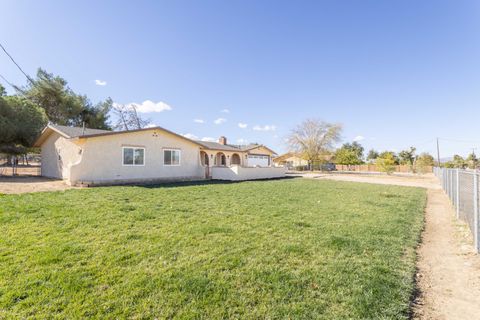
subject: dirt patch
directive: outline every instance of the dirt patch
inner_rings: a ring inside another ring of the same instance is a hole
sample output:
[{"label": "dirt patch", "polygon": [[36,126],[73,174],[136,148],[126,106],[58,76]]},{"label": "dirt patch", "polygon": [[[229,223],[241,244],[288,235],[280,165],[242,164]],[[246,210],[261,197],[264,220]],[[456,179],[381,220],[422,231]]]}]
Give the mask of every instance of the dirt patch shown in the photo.
[{"label": "dirt patch", "polygon": [[38,177],[0,177],[0,193],[7,194],[25,193],[47,191],[54,191],[65,190],[73,187],[67,185],[61,180],[55,180],[46,178]]},{"label": "dirt patch", "polygon": [[293,174],[293,176],[301,176],[305,178],[324,179],[340,181],[361,182],[369,183],[394,185],[418,187],[433,189],[441,189],[437,179],[433,174],[421,175],[417,175],[395,174],[391,175],[381,174],[367,174],[345,173],[306,173],[302,174]]},{"label": "dirt patch", "polygon": [[332,174],[324,174],[308,173],[300,175],[306,178],[385,184],[391,184],[404,186],[423,187],[428,189],[428,198],[425,216],[426,222],[421,244],[417,251],[418,257],[416,281],[417,281],[418,295],[413,304],[413,319],[430,320],[455,319],[480,319],[480,255],[474,253],[472,236],[467,226],[455,218],[454,210],[436,178],[432,174],[421,176],[409,175],[400,175]]}]

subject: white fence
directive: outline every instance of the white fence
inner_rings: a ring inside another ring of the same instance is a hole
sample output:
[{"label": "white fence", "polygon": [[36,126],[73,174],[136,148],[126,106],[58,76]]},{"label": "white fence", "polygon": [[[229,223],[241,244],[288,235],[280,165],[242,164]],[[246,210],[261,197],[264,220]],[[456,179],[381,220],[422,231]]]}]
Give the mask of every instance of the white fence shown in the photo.
[{"label": "white fence", "polygon": [[433,171],[436,176],[440,179],[443,189],[451,200],[451,202],[455,209],[457,218],[467,223],[473,235],[475,249],[478,254],[480,252],[479,217],[479,176],[480,172],[473,170],[451,169],[435,167]]}]

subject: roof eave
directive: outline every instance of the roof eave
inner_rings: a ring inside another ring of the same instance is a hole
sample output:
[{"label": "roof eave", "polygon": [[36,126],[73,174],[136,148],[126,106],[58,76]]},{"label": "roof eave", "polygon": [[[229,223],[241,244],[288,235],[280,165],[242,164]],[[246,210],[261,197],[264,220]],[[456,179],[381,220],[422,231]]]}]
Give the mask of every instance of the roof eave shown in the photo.
[{"label": "roof eave", "polygon": [[113,135],[122,134],[126,134],[130,133],[147,131],[152,130],[159,130],[165,132],[182,139],[190,142],[198,146],[203,147],[201,144],[193,140],[181,135],[166,129],[162,127],[156,126],[158,127],[154,127],[138,129],[125,131],[114,131],[102,133],[83,135],[77,137],[75,138],[81,139],[85,139],[99,137]]},{"label": "roof eave", "polygon": [[[50,125],[47,125],[42,131],[36,141],[34,142],[33,147],[41,147],[41,146],[43,143],[53,131],[57,133],[63,137],[68,139],[71,137],[70,136]],[[50,132],[47,131],[51,130],[50,131]]]}]

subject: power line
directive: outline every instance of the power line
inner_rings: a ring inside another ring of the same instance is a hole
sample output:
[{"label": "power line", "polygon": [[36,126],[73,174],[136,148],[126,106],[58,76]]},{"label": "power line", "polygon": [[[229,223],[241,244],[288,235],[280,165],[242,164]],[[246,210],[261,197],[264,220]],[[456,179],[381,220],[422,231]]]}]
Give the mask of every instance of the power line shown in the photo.
[{"label": "power line", "polygon": [[2,78],[5,82],[19,93],[26,99],[35,104],[37,104],[37,102],[32,99],[28,96],[26,94],[24,90],[23,90],[19,87],[15,85],[9,81],[1,74],[0,73],[0,78]]},{"label": "power line", "polygon": [[5,82],[6,83],[14,89],[17,90],[17,87],[9,81],[1,74],[0,73],[0,78],[2,78]]},{"label": "power line", "polygon": [[10,59],[17,67],[25,76],[30,83],[33,84],[34,84],[34,82],[32,78],[25,72],[15,60],[7,51],[4,46],[0,43],[0,46],[5,53]]},{"label": "power line", "polygon": [[464,140],[458,139],[442,138],[438,138],[441,140],[453,142],[469,143],[473,143],[476,144],[480,143],[480,140]]}]

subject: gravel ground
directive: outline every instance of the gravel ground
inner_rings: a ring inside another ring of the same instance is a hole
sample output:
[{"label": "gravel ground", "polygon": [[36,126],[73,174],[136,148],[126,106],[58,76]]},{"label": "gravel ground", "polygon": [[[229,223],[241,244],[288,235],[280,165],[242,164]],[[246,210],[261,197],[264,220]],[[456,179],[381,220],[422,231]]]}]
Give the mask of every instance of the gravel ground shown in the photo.
[{"label": "gravel ground", "polygon": [[73,187],[67,185],[61,180],[56,180],[40,177],[27,177],[29,176],[11,177],[6,176],[4,177],[0,177],[0,193],[6,194],[25,193],[36,192],[65,190]]}]

